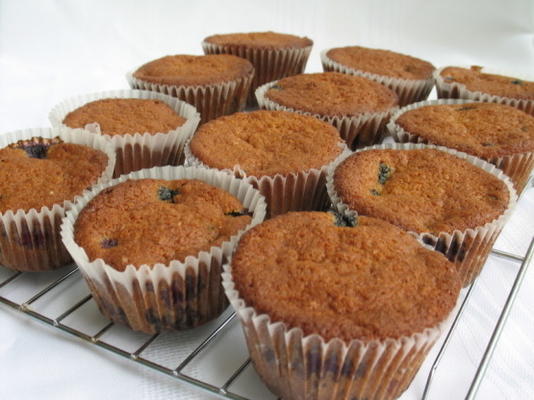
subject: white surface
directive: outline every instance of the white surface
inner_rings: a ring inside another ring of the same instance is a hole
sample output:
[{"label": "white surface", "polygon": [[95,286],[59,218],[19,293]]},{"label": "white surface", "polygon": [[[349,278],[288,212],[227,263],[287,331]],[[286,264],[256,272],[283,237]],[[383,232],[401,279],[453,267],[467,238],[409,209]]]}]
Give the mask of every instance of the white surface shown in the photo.
[{"label": "white surface", "polygon": [[[534,70],[534,3],[528,0],[500,1],[368,1],[243,1],[151,2],[117,1],[37,1],[0,0],[0,133],[25,127],[48,126],[47,113],[54,105],[65,98],[89,92],[127,88],[124,73],[158,56],[182,53],[201,54],[200,42],[206,35],[223,32],[272,30],[310,36],[315,43],[306,72],[320,71],[319,52],[326,47],[356,44],[400,51],[426,59],[438,66],[449,64],[479,64],[526,75]],[[110,399],[121,398],[142,399],[199,398],[173,381],[128,362],[0,306],[0,399]],[[471,309],[466,313],[450,348],[452,356],[444,361],[431,398],[457,398],[452,393],[470,380],[494,322],[495,313],[504,298],[503,287],[510,284],[517,266],[492,258],[475,291]],[[530,338],[534,336],[534,320],[530,311],[534,302],[534,267],[528,275],[481,390],[480,399],[528,399],[534,392],[534,353]],[[523,254],[534,231],[534,189],[530,189],[521,201],[522,208],[508,225],[498,244],[499,248]],[[412,389],[402,399],[415,399],[423,390],[418,380]]]}]

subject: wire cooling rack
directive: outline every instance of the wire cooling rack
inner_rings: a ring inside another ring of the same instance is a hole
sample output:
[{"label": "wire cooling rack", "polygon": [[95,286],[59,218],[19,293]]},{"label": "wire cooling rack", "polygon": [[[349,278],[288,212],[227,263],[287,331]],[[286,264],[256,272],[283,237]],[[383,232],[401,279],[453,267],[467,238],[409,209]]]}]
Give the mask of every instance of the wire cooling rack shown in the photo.
[{"label": "wire cooling rack", "polygon": [[[73,265],[57,271],[45,273],[26,273],[16,272],[0,267],[0,302],[53,327],[80,338],[92,344],[182,382],[222,398],[246,400],[274,398],[257,377],[249,359],[237,319],[230,308],[218,319],[192,331],[148,335],[134,332],[122,326],[114,324],[100,314],[79,272]],[[518,267],[516,275],[479,364],[465,394],[465,399],[474,399],[484,376],[494,350],[534,253],[534,237],[526,254],[520,256],[493,249],[490,258],[502,258]],[[464,311],[467,307],[477,280],[470,287],[463,291],[460,304],[447,332],[435,347],[414,381],[424,378],[425,384],[420,398],[431,399],[436,374]],[[210,366],[211,370],[197,367],[202,364]]]}]

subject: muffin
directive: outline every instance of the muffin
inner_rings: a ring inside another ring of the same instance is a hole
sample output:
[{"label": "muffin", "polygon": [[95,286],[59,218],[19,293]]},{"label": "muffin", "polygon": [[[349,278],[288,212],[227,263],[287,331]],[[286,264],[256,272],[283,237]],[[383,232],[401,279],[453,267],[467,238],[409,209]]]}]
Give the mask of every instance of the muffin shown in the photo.
[{"label": "muffin", "polygon": [[504,104],[517,108],[534,116],[534,82],[512,77],[483,72],[483,67],[477,66],[471,66],[470,68],[450,67],[445,67],[435,71],[434,75],[436,83],[438,98],[456,98]]},{"label": "muffin", "polygon": [[523,190],[534,167],[534,117],[513,107],[494,103],[474,103],[467,100],[439,100],[417,103],[406,107],[398,111],[392,118],[388,125],[391,135],[399,142],[409,142],[430,143],[456,149],[483,159],[495,165],[511,178],[518,193]]},{"label": "muffin", "polygon": [[348,75],[335,72],[303,74],[290,77],[264,85],[255,92],[261,108],[265,109],[290,111],[313,116],[331,124],[336,127],[349,147],[355,148],[380,142],[383,136],[385,124],[398,104],[398,98],[396,94],[382,85],[362,77]]},{"label": "muffin", "polygon": [[186,164],[230,171],[240,177],[245,178],[266,197],[271,217],[292,210],[322,209],[327,199],[326,192],[324,187],[326,166],[342,153],[344,146],[337,130],[330,125],[312,117],[283,111],[257,111],[248,113],[237,113],[233,115],[219,118],[201,126],[191,140],[186,149]]},{"label": "muffin", "polygon": [[71,258],[62,244],[59,235],[59,227],[61,220],[76,198],[89,188],[99,182],[104,182],[110,179],[113,171],[115,159],[113,150],[105,140],[83,132],[45,129],[30,129],[8,133],[0,136],[0,206],[0,265],[19,271],[43,271],[58,268],[71,262]]},{"label": "muffin", "polygon": [[54,127],[75,128],[82,128],[101,135],[110,140],[115,148],[117,160],[114,175],[116,177],[139,169],[167,165],[178,165],[184,162],[183,151],[185,144],[196,128],[200,118],[194,107],[175,98],[151,91],[124,90],[98,93],[80,96],[66,100],[54,107],[49,116],[50,121]]},{"label": "muffin", "polygon": [[480,271],[516,200],[516,195],[511,182],[500,170],[480,159],[443,147],[420,145],[397,145],[372,146],[355,153],[328,171],[328,190],[334,205],[341,211],[348,209],[358,213],[382,219],[416,234],[425,243],[444,253],[450,261],[454,262],[464,285],[470,284]]},{"label": "muffin", "polygon": [[304,72],[305,67],[314,42],[306,37],[280,33],[270,32],[238,33],[213,35],[204,39],[202,46],[205,54],[232,54],[249,60],[255,68],[255,74],[248,100],[250,106],[256,105],[254,94],[256,88],[268,82]]},{"label": "muffin", "polygon": [[357,46],[334,48],[323,51],[321,57],[324,71],[335,71],[347,74],[362,76],[380,83],[395,91],[398,95],[400,106],[427,99],[434,85],[433,73],[435,69],[431,63],[414,57],[386,50],[368,48]]},{"label": "muffin", "polygon": [[202,123],[223,115],[231,114],[244,108],[246,100],[254,74],[254,69],[250,61],[229,54],[200,56],[188,55],[178,55],[168,56],[154,60],[145,64],[132,73],[126,76],[132,89],[143,89],[158,92],[176,97],[196,107],[200,114]]},{"label": "muffin", "polygon": [[237,239],[243,231],[260,222],[265,214],[265,204],[261,195],[247,183],[219,172],[179,167],[156,167],[128,174],[105,185],[101,185],[78,201],[62,225],[62,237],[66,247],[79,267],[102,313],[115,322],[125,324],[135,330],[151,333],[172,329],[194,328],[218,316],[228,306],[221,286],[221,266],[230,254]]},{"label": "muffin", "polygon": [[294,399],[324,398],[393,399],[398,397],[409,385],[429,350],[440,334],[444,323],[456,304],[461,282],[454,267],[442,254],[425,248],[412,236],[389,223],[370,217],[346,218],[318,212],[296,212],[286,214],[262,223],[243,235],[223,276],[223,283],[228,297],[242,322],[251,358],[258,373],[277,396]]}]

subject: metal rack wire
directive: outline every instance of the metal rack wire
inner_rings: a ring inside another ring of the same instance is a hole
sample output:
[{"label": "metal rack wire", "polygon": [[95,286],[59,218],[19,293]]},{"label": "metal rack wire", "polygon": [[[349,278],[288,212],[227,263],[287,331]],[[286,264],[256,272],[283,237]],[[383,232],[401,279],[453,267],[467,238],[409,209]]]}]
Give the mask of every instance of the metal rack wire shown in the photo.
[{"label": "metal rack wire", "polygon": [[[83,284],[83,279],[76,267],[72,266],[57,272],[45,274],[14,272],[0,267],[0,302],[31,317],[84,340],[94,345],[197,388],[223,398],[232,399],[247,400],[247,394],[240,391],[235,382],[251,367],[249,358],[245,355],[224,379],[215,382],[195,376],[190,367],[222,335],[227,331],[239,325],[234,313],[229,310],[216,321],[204,328],[204,338],[195,343],[192,351],[172,365],[159,361],[151,355],[150,348],[165,334],[141,335],[120,327],[98,315],[95,320],[81,328],[73,316],[82,309],[92,305],[94,313],[98,314],[91,295],[86,290],[81,298],[69,304],[55,317],[40,309],[39,303],[46,303],[46,299],[57,299],[62,297],[62,285]],[[492,251],[492,255],[521,263],[512,286],[480,363],[466,395],[466,399],[474,399],[481,383],[508,316],[534,253],[534,237],[524,257],[496,250]],[[476,281],[467,290],[449,329],[433,362],[427,377],[422,399],[429,398],[434,378],[447,347],[473,292]],[[9,288],[16,286],[25,288],[32,293],[21,299],[15,299],[9,295]],[[117,336],[135,335],[135,346],[121,344]],[[38,288],[34,288],[37,275],[47,276]],[[112,335],[113,330],[117,331]]]}]

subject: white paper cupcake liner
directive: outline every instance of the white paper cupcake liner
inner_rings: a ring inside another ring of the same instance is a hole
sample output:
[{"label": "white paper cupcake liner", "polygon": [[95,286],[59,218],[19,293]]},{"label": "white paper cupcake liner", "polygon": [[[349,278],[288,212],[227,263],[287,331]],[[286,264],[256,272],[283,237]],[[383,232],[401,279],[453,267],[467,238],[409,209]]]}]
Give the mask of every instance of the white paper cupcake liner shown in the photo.
[{"label": "white paper cupcake liner", "polygon": [[398,106],[384,112],[372,113],[365,113],[354,116],[330,116],[311,113],[284,106],[271,100],[266,97],[266,92],[272,87],[276,85],[279,81],[274,81],[261,86],[256,91],[256,97],[260,108],[268,110],[287,111],[315,117],[332,125],[340,132],[340,135],[350,148],[357,148],[374,144],[381,142],[385,135],[385,126],[393,112],[397,110]]},{"label": "white paper cupcake liner", "polygon": [[325,72],[333,71],[353,75],[360,76],[380,83],[396,92],[399,97],[399,104],[402,106],[415,102],[427,99],[434,85],[434,78],[418,80],[414,80],[391,77],[372,73],[348,67],[330,59],[326,54],[332,49],[327,49],[321,52],[321,61]]},{"label": "white paper cupcake liner", "polygon": [[[446,82],[440,73],[447,67],[443,67],[434,71],[434,81],[435,79],[438,98],[450,98],[465,99],[475,101],[490,102],[508,105],[519,109],[531,115],[534,115],[534,100],[530,99],[518,99],[494,95],[478,91],[472,91],[467,89],[465,85],[457,82]],[[488,68],[483,68],[482,72],[487,73],[508,76],[510,75],[505,72]],[[468,66],[463,66],[460,68],[471,68]]]},{"label": "white paper cupcake liner", "polygon": [[[265,217],[266,209],[265,201],[259,192],[246,182],[216,170],[167,166],[141,170],[121,177],[110,182],[96,187],[77,201],[64,219],[61,228],[61,235],[63,242],[85,278],[96,302],[104,315],[115,322],[125,324],[135,330],[152,333],[164,330],[192,328],[202,324],[218,316],[226,308],[227,304],[221,284],[222,265],[230,256],[237,241],[244,232],[262,221]],[[152,267],[145,264],[137,268],[129,264],[124,271],[118,271],[100,259],[90,261],[84,249],[74,241],[74,225],[79,214],[88,202],[104,189],[116,185],[129,179],[143,179],[145,178],[172,180],[181,179],[197,179],[227,191],[240,200],[244,207],[253,213],[251,223],[245,228],[220,245],[187,257],[183,262],[174,260],[167,264],[156,264]]]},{"label": "white paper cupcake liner", "polygon": [[[483,159],[494,165],[505,173],[513,182],[517,193],[521,193],[528,181],[530,174],[534,168],[534,152],[531,151],[498,157],[484,158]],[[414,143],[435,144],[420,136],[408,132],[395,122],[404,113],[424,106],[437,105],[464,104],[475,102],[471,100],[442,99],[438,100],[424,101],[412,104],[397,111],[391,118],[387,126],[388,131],[396,142],[405,143]]]},{"label": "white paper cupcake liner", "polygon": [[[68,129],[73,129],[62,123],[69,113],[86,104],[93,101],[110,98],[125,98],[159,100],[165,103],[170,107],[180,116],[186,119],[185,123],[181,126],[168,132],[164,132],[153,134],[143,132],[120,135],[102,135],[113,144],[116,151],[116,163],[114,177],[137,170],[155,166],[178,165],[184,162],[183,150],[185,143],[194,132],[200,120],[200,116],[194,107],[173,97],[151,91],[129,90],[116,90],[82,95],[65,100],[54,107],[49,114],[49,119],[53,127],[60,127]],[[85,125],[86,130],[95,134],[101,134],[99,123]]]},{"label": "white paper cupcake liner", "polygon": [[254,94],[256,88],[265,83],[285,77],[303,73],[312,48],[312,46],[301,48],[272,49],[248,48],[246,46],[224,45],[215,44],[203,41],[202,46],[205,54],[232,54],[248,60],[253,64],[255,70],[255,74],[247,102],[249,106],[256,106],[256,100]]},{"label": "white paper cupcake liner", "polygon": [[[444,254],[450,261],[455,263],[458,272],[463,286],[469,285],[479,274],[487,258],[496,239],[512,212],[517,200],[517,194],[510,179],[499,169],[493,165],[481,159],[456,150],[440,146],[409,143],[404,144],[394,143],[372,146],[358,150],[355,152],[377,149],[393,149],[398,150],[421,149],[437,149],[465,160],[491,174],[504,182],[509,192],[509,200],[506,210],[497,218],[481,226],[463,231],[455,230],[451,233],[441,232],[437,235],[426,232],[419,233],[415,232],[409,232],[423,243]],[[334,174],[337,167],[352,154],[349,154],[338,160],[327,170],[327,190],[334,207],[340,212],[344,212],[350,208],[344,203],[335,190],[334,181]]]},{"label": "white paper cupcake liner", "polygon": [[[330,163],[318,169],[315,168],[300,172],[285,175],[277,174],[273,176],[262,176],[260,177],[249,175],[237,165],[230,169],[224,169],[223,172],[243,179],[250,183],[254,188],[258,189],[265,198],[268,206],[268,216],[269,218],[292,211],[322,210],[329,205],[328,195],[326,191],[326,172],[329,165],[335,162],[335,160]],[[187,166],[191,166],[203,168],[211,168],[191,153],[190,141],[186,144],[185,153]],[[350,152],[344,144],[340,144],[341,151],[338,158],[345,154]]]},{"label": "white paper cupcake liner", "polygon": [[250,356],[257,371],[270,390],[278,396],[285,399],[395,399],[408,387],[430,349],[439,337],[447,321],[410,336],[367,341],[356,339],[346,342],[339,338],[326,341],[318,334],[304,335],[302,329],[295,327],[291,328],[282,322],[272,322],[268,314],[259,314],[254,308],[247,305],[235,288],[231,265],[224,265],[223,284],[226,294],[242,323]]},{"label": "white paper cupcake liner", "polygon": [[[61,241],[59,228],[66,211],[70,209],[78,196],[73,199],[67,199],[63,202],[39,209],[32,209],[25,211],[21,209],[8,211],[0,214],[0,264],[11,269],[22,271],[43,271],[55,269],[65,265],[72,261]],[[85,145],[104,152],[108,158],[108,163],[101,176],[94,184],[101,184],[110,180],[113,173],[115,162],[115,153],[112,146],[104,139],[88,133],[82,130],[72,130],[41,128],[36,128],[10,132],[0,135],[0,149],[20,140],[28,140],[34,137],[40,137],[46,140],[51,138],[58,137],[65,142]]]},{"label": "white paper cupcake liner", "polygon": [[243,110],[246,104],[246,101],[254,75],[254,70],[249,75],[233,80],[210,85],[190,86],[168,85],[152,83],[135,78],[132,73],[128,73],[126,77],[131,88],[152,91],[178,98],[194,106],[200,114],[201,120],[201,124],[221,116],[231,114]]}]

